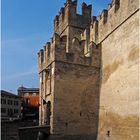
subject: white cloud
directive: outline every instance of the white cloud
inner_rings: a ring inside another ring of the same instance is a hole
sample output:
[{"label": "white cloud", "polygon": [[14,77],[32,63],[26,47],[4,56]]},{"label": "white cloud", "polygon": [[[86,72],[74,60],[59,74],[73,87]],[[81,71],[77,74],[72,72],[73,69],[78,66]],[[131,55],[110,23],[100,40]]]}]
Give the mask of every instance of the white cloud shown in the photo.
[{"label": "white cloud", "polygon": [[14,75],[3,76],[3,79],[9,80],[10,79],[15,79],[20,78],[24,76],[36,75],[35,74],[37,75],[38,73],[37,69],[38,71],[38,69],[36,65],[34,66],[33,66],[29,69],[26,71],[20,73],[12,74]]}]

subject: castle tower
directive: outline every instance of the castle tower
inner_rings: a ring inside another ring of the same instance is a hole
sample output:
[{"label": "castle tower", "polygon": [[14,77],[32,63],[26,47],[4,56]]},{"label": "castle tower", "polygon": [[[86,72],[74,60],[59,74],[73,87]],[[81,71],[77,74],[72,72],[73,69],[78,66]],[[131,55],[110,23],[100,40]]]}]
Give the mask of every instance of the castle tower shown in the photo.
[{"label": "castle tower", "polygon": [[92,6],[85,3],[82,4],[82,15],[77,14],[77,0],[73,1],[71,1],[67,0],[67,1],[64,6],[65,7],[62,7],[59,13],[54,19],[54,32],[58,34],[60,37],[60,38],[66,35],[67,35],[67,39],[66,52],[71,52],[72,40],[75,37],[79,39],[80,39],[80,35],[85,29],[89,29],[91,20],[91,14]]},{"label": "castle tower", "polygon": [[[89,33],[91,21],[91,14],[92,6],[85,3],[82,4],[82,15],[76,14],[77,8],[77,1],[67,0],[64,6],[54,20],[54,34],[50,42],[47,42],[43,49],[40,50],[38,54],[40,83],[40,125],[50,125],[50,129],[51,137],[54,136],[55,137],[59,136],[68,138],[71,134],[75,139],[82,136],[85,137],[96,137],[97,133],[97,123],[98,113],[99,81],[100,57],[100,48],[93,42],[87,42],[86,40],[90,41],[89,37]],[[96,52],[98,54],[93,56]],[[91,88],[94,87],[94,90]],[[44,99],[46,102],[45,104]]]}]

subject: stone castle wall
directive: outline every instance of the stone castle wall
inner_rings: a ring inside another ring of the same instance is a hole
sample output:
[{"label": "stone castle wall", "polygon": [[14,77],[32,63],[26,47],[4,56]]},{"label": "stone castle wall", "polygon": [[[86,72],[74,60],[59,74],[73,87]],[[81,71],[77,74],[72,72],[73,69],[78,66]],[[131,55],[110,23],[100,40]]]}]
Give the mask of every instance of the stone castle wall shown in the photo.
[{"label": "stone castle wall", "polygon": [[[139,20],[138,1],[131,1],[125,0],[120,2],[119,10],[114,13],[116,14],[109,14],[112,12],[108,11],[108,17],[109,23],[99,28],[99,30],[102,30],[102,33],[99,33],[98,42],[102,41],[101,42],[101,78],[100,99],[99,128],[98,132],[99,132],[98,139],[101,140],[107,139],[116,140],[125,140],[123,139],[132,140],[138,140],[139,138],[139,106],[139,47]],[[106,26],[108,31],[104,31]],[[111,17],[111,15],[116,17]]]},{"label": "stone castle wall", "polygon": [[82,5],[82,15],[76,14],[77,2],[75,1],[67,0],[63,8],[61,8],[59,15],[54,18],[54,34],[50,42],[47,43],[39,53],[40,94],[40,124],[45,124],[47,114],[46,112],[47,107],[43,105],[42,98],[51,102],[51,114],[50,118],[51,134],[66,138],[65,136],[75,136],[75,138],[86,137],[87,140],[92,138],[100,140],[122,140],[126,139],[128,140],[138,140],[138,122],[139,118],[138,111],[138,67],[139,45],[139,7],[138,0],[113,0],[111,4],[108,5],[108,10],[104,10],[98,18],[94,17],[91,17],[91,12],[92,6],[84,3]]}]

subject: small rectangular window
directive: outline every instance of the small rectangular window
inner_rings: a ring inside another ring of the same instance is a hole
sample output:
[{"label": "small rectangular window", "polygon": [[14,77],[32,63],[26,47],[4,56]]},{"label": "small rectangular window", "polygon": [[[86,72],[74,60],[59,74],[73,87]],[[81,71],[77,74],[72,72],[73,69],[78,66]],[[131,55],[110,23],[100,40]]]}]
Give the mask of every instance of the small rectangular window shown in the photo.
[{"label": "small rectangular window", "polygon": [[18,101],[14,101],[14,105],[18,105]]},{"label": "small rectangular window", "polygon": [[1,112],[4,113],[6,113],[6,108],[1,108]]},{"label": "small rectangular window", "polygon": [[14,114],[18,113],[18,109],[14,109]]},{"label": "small rectangular window", "polygon": [[12,100],[8,100],[8,105],[12,105],[13,103],[13,101]]},{"label": "small rectangular window", "polygon": [[10,100],[8,100],[8,105],[10,105]]},{"label": "small rectangular window", "polygon": [[1,99],[1,104],[6,104],[6,99]]},{"label": "small rectangular window", "polygon": [[17,100],[16,103],[17,106],[19,104]]},{"label": "small rectangular window", "polygon": [[36,96],[36,93],[32,93],[32,96]]}]

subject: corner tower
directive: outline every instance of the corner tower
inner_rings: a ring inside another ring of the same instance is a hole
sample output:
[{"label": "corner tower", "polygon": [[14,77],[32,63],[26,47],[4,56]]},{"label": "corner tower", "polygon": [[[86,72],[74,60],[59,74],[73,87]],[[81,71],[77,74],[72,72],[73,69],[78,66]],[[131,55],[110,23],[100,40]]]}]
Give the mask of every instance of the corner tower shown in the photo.
[{"label": "corner tower", "polygon": [[79,39],[80,39],[80,35],[85,29],[89,29],[91,20],[91,16],[92,6],[85,3],[82,4],[82,15],[77,14],[77,0],[73,1],[71,0],[67,0],[63,7],[60,9],[59,14],[60,15],[55,16],[54,21],[54,32],[58,34],[61,38],[62,37],[66,35],[67,35],[67,39],[66,52],[71,52],[72,40],[75,37]]},{"label": "corner tower", "polygon": [[[82,15],[79,15],[76,13],[77,9],[77,1],[67,0],[64,6],[54,20],[54,34],[50,42],[47,42],[43,49],[40,50],[38,54],[40,83],[40,125],[50,125],[50,140],[52,136],[57,139],[68,139],[81,140],[81,138],[85,138],[87,140],[92,138],[96,138],[97,133],[99,96],[99,84],[100,62],[100,47],[93,42],[88,42],[85,40],[89,40],[89,33],[91,21],[91,14],[92,6],[85,3],[82,4]],[[44,104],[44,100],[47,102]]]}]

